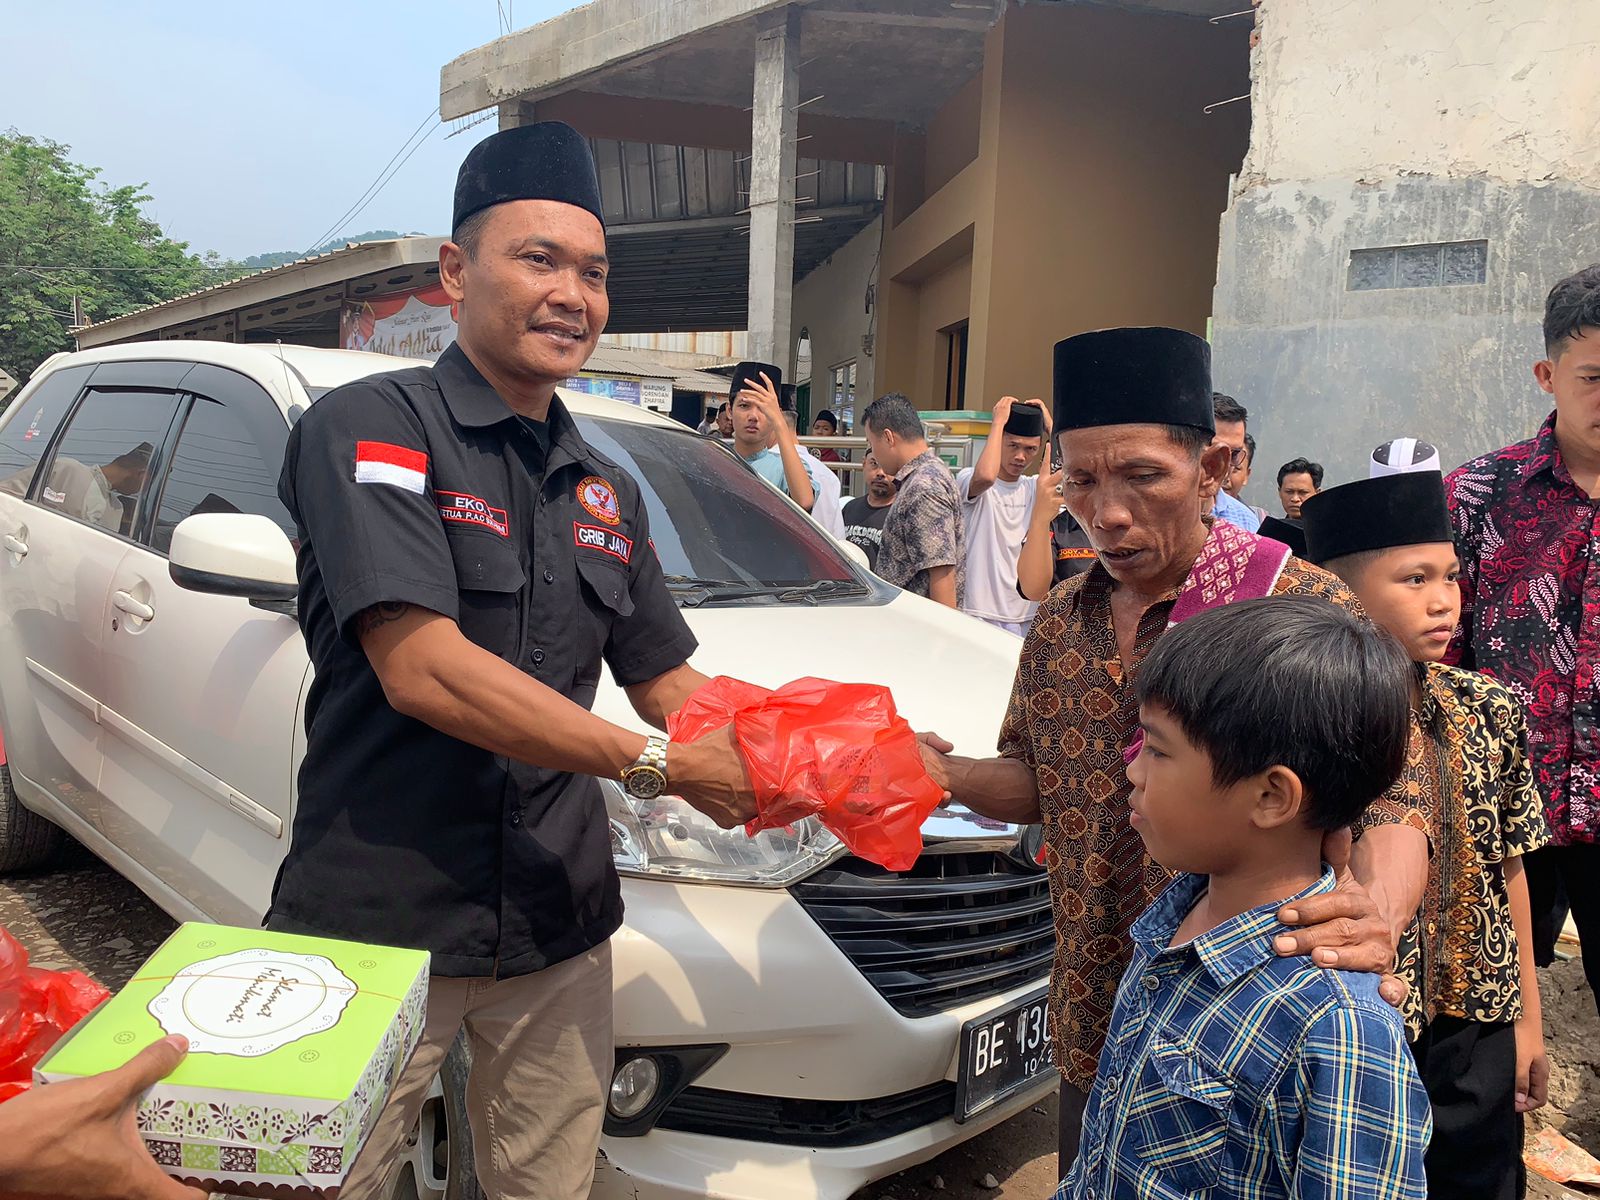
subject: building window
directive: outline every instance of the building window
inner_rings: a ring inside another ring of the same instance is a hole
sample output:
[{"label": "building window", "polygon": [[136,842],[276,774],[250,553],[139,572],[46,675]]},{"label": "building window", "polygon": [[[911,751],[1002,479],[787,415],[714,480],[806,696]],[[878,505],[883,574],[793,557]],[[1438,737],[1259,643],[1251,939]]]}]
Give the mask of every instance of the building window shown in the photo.
[{"label": "building window", "polygon": [[857,365],[855,359],[831,368],[830,396],[829,407],[838,420],[840,435],[849,435],[853,428],[857,373]]},{"label": "building window", "polygon": [[1483,284],[1486,280],[1487,240],[1467,241],[1360,249],[1350,252],[1347,290],[1356,291]]},{"label": "building window", "polygon": [[945,359],[944,367],[945,381],[943,407],[946,411],[965,409],[965,381],[969,343],[969,323],[963,322],[940,332],[944,343]]}]

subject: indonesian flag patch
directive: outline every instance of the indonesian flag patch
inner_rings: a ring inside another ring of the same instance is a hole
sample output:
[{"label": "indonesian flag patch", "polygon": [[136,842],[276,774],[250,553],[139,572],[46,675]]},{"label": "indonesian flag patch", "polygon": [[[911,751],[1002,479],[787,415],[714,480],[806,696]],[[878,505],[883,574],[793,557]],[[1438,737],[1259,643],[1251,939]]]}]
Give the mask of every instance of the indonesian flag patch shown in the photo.
[{"label": "indonesian flag patch", "polygon": [[387,443],[371,441],[357,441],[354,478],[357,483],[377,483],[395,486],[419,495],[425,494],[428,457],[426,453]]}]

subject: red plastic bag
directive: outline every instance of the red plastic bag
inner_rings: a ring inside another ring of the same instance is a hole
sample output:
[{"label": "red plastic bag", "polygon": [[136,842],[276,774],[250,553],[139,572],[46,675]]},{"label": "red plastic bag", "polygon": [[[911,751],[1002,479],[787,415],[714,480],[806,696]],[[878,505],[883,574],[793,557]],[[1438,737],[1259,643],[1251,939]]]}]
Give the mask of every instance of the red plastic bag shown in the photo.
[{"label": "red plastic bag", "polygon": [[910,869],[922,851],[921,826],[944,795],[925,770],[913,730],[898,714],[889,690],[879,685],[838,683],[814,678],[798,679],[773,692],[729,677],[717,677],[698,691],[669,719],[668,732],[674,742],[692,742],[732,722],[736,744],[755,793],[758,816],[746,826],[749,834],[790,825],[807,816],[817,816],[853,853],[892,870]]},{"label": "red plastic bag", "polygon": [[79,972],[57,972],[28,966],[28,953],[10,933],[0,927],[0,1103],[31,1087],[34,1067],[65,1033],[111,995],[108,990]]}]

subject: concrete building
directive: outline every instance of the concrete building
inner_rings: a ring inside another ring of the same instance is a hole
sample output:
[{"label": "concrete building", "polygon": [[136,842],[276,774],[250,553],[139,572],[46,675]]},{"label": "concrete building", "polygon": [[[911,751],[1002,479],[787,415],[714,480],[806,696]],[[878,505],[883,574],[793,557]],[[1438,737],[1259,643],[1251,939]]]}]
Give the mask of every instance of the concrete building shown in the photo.
[{"label": "concrete building", "polygon": [[[1204,333],[1211,310],[1218,224],[1247,141],[1247,105],[1209,106],[1248,92],[1249,16],[1209,23],[1240,7],[1236,0],[1124,0],[1115,4],[949,0],[810,0],[792,4],[737,0],[599,0],[542,24],[508,35],[443,67],[440,116],[449,120],[497,105],[503,127],[537,119],[565,119],[592,137],[650,144],[662,157],[682,147],[704,147],[750,157],[747,255],[739,276],[695,279],[695,304],[746,317],[751,355],[793,367],[803,337],[811,351],[811,404],[850,411],[853,400],[896,388],[929,409],[988,408],[1000,394],[1049,395],[1051,343],[1070,332],[1123,322],[1169,323]],[[803,195],[811,168],[795,164],[801,153],[817,160],[882,168],[882,214],[812,262],[791,251],[789,241],[821,223]],[[646,323],[676,329],[695,319],[664,293]]]},{"label": "concrete building", "polygon": [[1331,481],[1362,475],[1372,446],[1394,435],[1417,435],[1437,443],[1447,467],[1531,434],[1551,407],[1531,378],[1531,364],[1544,356],[1539,330],[1545,296],[1555,280],[1600,258],[1600,45],[1594,0],[1361,0],[1335,5],[1289,0],[1262,0],[1252,68],[1254,104],[1250,148],[1223,221],[1213,337],[1217,376],[1249,407],[1262,454],[1256,480],[1302,452],[1327,464]]},{"label": "concrete building", "polygon": [[[1051,343],[1074,332],[1119,323],[1164,323],[1213,336],[1217,383],[1249,406],[1260,449],[1255,500],[1268,504],[1275,465],[1302,453],[1328,464],[1330,481],[1360,475],[1371,444],[1407,432],[1438,442],[1449,464],[1529,433],[1548,406],[1529,376],[1543,296],[1555,278],[1600,256],[1600,45],[1590,33],[1594,0],[1254,0],[740,0],[598,0],[457,58],[441,74],[441,114],[446,120],[497,106],[502,126],[551,117],[664,157],[698,146],[750,162],[743,266],[667,287],[640,309],[641,328],[749,327],[749,353],[793,365],[802,338],[811,350],[812,407],[902,389],[924,408],[989,408],[1000,394],[1049,395]],[[790,250],[788,236],[819,235],[801,156],[882,170],[881,215],[828,230],[809,257]]]}]

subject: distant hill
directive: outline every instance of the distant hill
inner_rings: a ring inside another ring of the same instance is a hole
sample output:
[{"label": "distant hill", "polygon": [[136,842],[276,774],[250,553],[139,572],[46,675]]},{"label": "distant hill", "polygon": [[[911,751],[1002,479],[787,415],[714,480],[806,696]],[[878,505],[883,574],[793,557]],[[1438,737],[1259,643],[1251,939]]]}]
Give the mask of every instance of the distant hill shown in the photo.
[{"label": "distant hill", "polygon": [[[394,230],[374,230],[354,235],[339,235],[316,247],[310,254],[319,254],[343,248],[346,244],[389,239],[408,236]],[[240,262],[245,271],[258,271],[282,265],[308,256],[305,251],[294,250],[263,253],[245,258]]]}]

